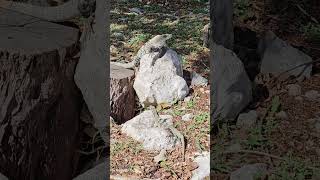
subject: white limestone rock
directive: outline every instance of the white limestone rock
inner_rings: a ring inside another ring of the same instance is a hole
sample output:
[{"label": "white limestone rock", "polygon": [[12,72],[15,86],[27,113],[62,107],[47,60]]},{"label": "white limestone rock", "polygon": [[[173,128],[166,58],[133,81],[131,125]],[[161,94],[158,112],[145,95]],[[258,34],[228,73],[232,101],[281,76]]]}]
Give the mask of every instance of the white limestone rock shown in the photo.
[{"label": "white limestone rock", "polygon": [[140,61],[140,67],[133,85],[140,102],[142,106],[146,107],[150,105],[156,105],[162,103],[173,104],[177,100],[182,100],[189,94],[189,89],[185,80],[183,79],[181,59],[175,51],[168,49],[166,53],[160,58],[156,60],[154,66],[152,66],[152,60],[156,53],[147,54],[142,57]]},{"label": "white limestone rock", "polygon": [[130,120],[123,124],[121,131],[127,135],[140,142],[143,144],[144,149],[152,151],[154,150],[159,151],[165,149],[165,150],[172,149],[178,141],[177,142],[176,138],[171,132],[168,128],[162,127],[158,127],[157,124],[157,120],[154,116],[151,110],[146,110],[139,115]]},{"label": "white limestone rock", "polygon": [[191,179],[192,180],[202,180],[210,175],[210,153],[208,152],[202,152],[201,154],[194,159],[194,163],[195,161],[198,165],[198,168],[193,171],[193,175]]}]

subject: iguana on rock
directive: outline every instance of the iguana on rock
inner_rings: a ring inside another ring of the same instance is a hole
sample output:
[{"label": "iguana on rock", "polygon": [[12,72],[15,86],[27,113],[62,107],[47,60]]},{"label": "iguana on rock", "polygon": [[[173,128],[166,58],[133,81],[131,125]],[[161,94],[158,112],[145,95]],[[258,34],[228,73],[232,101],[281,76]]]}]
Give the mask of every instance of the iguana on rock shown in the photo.
[{"label": "iguana on rock", "polygon": [[[183,134],[172,125],[166,125],[166,126],[171,132],[171,133],[179,139],[181,144],[181,149],[182,159],[184,163],[185,161],[185,147],[186,149],[185,145],[186,145],[185,143],[185,139]],[[157,118],[157,122],[156,120],[158,126],[161,126],[161,121],[156,109],[154,106],[150,106],[150,110],[151,110],[155,118]]]},{"label": "iguana on rock", "polygon": [[138,67],[140,63],[140,59],[146,54],[148,54],[154,52],[158,52],[160,53],[153,58],[152,66],[157,58],[158,59],[162,55],[163,55],[165,51],[167,46],[166,41],[172,37],[172,35],[170,34],[163,34],[161,35],[157,35],[144,44],[139,50],[137,54],[133,59],[131,62],[127,63],[111,62],[111,64],[112,64],[129,69],[133,69],[134,67]]}]

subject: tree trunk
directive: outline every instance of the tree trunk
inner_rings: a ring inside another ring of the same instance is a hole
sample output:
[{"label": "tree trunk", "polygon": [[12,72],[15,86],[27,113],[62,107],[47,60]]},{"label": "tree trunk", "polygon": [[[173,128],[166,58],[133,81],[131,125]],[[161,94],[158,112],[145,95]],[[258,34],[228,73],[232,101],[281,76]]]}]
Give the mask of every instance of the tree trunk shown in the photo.
[{"label": "tree trunk", "polygon": [[233,0],[210,0],[210,15],[212,35],[212,41],[217,44],[223,46],[228,49],[233,49],[234,38],[233,27]]},{"label": "tree trunk", "polygon": [[79,117],[83,100],[80,92],[75,85],[73,78],[77,61],[71,58],[77,53],[78,34],[78,30],[73,28],[63,26],[51,23],[13,12],[0,9],[0,23],[3,25],[0,29],[0,60],[0,169],[10,180],[70,180],[74,171],[76,166],[78,155],[76,151],[78,143],[78,131]]},{"label": "tree trunk", "polygon": [[118,123],[122,123],[134,117],[135,113],[135,95],[133,87],[134,72],[131,70],[120,67],[119,66],[111,65],[111,69],[110,92],[110,97],[111,115],[115,120]]}]

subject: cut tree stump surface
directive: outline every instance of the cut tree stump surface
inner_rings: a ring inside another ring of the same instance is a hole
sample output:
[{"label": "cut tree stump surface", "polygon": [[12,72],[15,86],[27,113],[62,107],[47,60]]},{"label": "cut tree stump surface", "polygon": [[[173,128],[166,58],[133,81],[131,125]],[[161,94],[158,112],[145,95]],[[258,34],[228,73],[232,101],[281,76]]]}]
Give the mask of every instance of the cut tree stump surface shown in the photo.
[{"label": "cut tree stump surface", "polygon": [[12,52],[16,52],[28,54],[35,54],[39,53],[48,52],[59,49],[72,46],[78,39],[79,33],[78,29],[73,28],[45,21],[29,16],[23,15],[16,12],[11,12],[7,10],[0,8],[0,51],[6,50]]},{"label": "cut tree stump surface", "polygon": [[127,69],[114,65],[111,64],[110,70],[111,74],[110,87],[110,97],[111,115],[117,123],[122,123],[134,117],[135,113],[135,93],[133,88],[134,76],[134,71],[132,70]]},{"label": "cut tree stump surface", "polygon": [[0,9],[0,172],[10,179],[32,180],[70,180],[74,175],[79,155],[76,151],[78,147],[79,117],[83,102],[81,94],[74,82],[74,75],[77,61],[71,58],[78,52],[78,39],[79,31],[76,29],[40,20],[32,17]]}]

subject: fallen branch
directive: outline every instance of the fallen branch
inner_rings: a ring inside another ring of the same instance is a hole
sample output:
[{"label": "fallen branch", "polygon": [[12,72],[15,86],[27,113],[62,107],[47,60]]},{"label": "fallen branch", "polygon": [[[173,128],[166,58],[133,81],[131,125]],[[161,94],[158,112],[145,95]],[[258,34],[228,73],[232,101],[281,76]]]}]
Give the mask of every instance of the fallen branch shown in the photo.
[{"label": "fallen branch", "polygon": [[[282,161],[286,161],[286,159],[279,156],[278,156],[271,154],[263,152],[251,150],[239,150],[235,151],[226,151],[219,153],[223,155],[224,154],[233,154],[242,153],[253,154],[263,156],[265,156],[275,159]],[[320,168],[311,166],[307,166],[308,169],[317,170],[315,171],[320,171]]]}]

